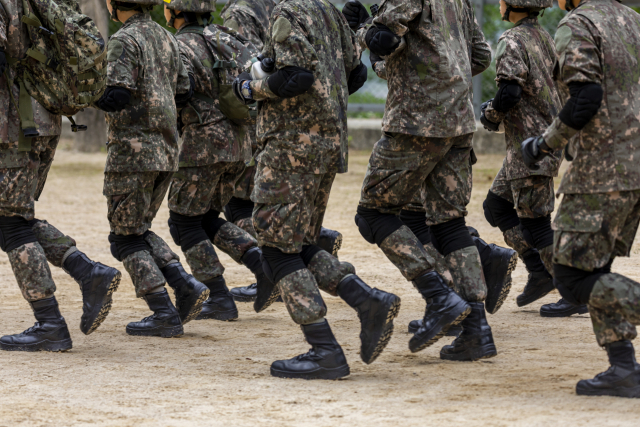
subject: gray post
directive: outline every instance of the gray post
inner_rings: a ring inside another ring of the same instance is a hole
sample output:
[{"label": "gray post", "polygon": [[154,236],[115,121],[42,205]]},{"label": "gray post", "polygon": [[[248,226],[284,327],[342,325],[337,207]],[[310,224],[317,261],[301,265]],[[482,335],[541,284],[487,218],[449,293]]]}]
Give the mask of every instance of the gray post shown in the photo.
[{"label": "gray post", "polygon": [[[480,107],[482,103],[482,74],[473,77],[473,101],[474,111],[477,119],[480,117]],[[483,11],[483,7],[486,0],[473,0],[473,2],[475,9],[476,18],[481,29],[483,28],[484,20]]]}]

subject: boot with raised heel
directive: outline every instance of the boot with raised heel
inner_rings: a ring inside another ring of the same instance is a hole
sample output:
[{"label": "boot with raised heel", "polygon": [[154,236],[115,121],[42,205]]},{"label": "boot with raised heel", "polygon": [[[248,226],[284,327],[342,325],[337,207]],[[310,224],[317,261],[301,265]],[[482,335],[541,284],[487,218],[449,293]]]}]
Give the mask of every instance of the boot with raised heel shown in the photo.
[{"label": "boot with raised heel", "polygon": [[159,336],[165,338],[177,337],[183,335],[184,332],[179,313],[171,301],[168,291],[164,290],[160,292],[146,294],[143,298],[154,313],[153,315],[145,318],[138,322],[132,322],[127,325],[126,330],[127,334],[135,336]]},{"label": "boot with raised heel", "polygon": [[593,379],[587,380],[582,380],[577,383],[576,392],[579,395],[596,396],[612,396],[632,398],[640,398],[640,367],[636,361],[634,349],[631,341],[623,340],[605,345],[611,367],[606,371],[597,375]]},{"label": "boot with raised heel", "polygon": [[518,255],[516,251],[493,244],[488,244],[478,237],[472,237],[481,257],[482,266],[487,288],[487,295],[485,303],[486,311],[491,314],[495,314],[501,307],[509,294],[512,284],[511,274],[517,265]]},{"label": "boot with raised heel", "polygon": [[586,304],[580,305],[574,305],[561,298],[558,302],[542,305],[540,309],[540,313],[541,317],[569,317],[575,314],[584,314],[588,313],[588,308]]},{"label": "boot with raised heel", "polygon": [[548,273],[536,249],[530,249],[522,254],[522,259],[529,274],[527,282],[523,291],[516,299],[517,305],[520,307],[528,305],[545,296],[549,293],[554,290],[553,280],[552,276]]},{"label": "boot with raised heel", "polygon": [[460,361],[472,361],[496,356],[497,352],[492,335],[491,328],[488,324],[486,318],[484,303],[478,302],[468,303],[471,307],[471,311],[467,317],[462,321],[461,325],[463,329],[459,337],[454,340],[453,343],[442,348],[440,354],[440,358],[445,360]]},{"label": "boot with raised heel", "polygon": [[197,318],[201,311],[203,304],[209,297],[210,289],[185,271],[181,263],[175,262],[160,269],[168,285],[174,290],[176,302],[175,305],[179,313],[183,325]]},{"label": "boot with raised heel", "polygon": [[327,321],[324,322],[300,326],[307,341],[312,347],[308,352],[287,360],[279,360],[272,363],[271,368],[271,375],[275,377],[305,379],[323,379],[332,380],[345,377],[350,374],[350,370],[341,347],[336,340]]},{"label": "boot with raised heel", "polygon": [[210,290],[209,298],[203,304],[201,313],[197,318],[197,320],[211,319],[223,321],[232,321],[238,319],[238,312],[236,304],[227,287],[223,276],[220,276],[206,281],[205,284]]},{"label": "boot with raised heel", "polygon": [[60,312],[55,296],[37,301],[30,302],[36,321],[34,325],[23,332],[18,334],[4,336],[0,338],[0,349],[8,351],[26,351],[30,352],[41,351],[60,352],[72,349],[72,342],[68,328],[66,323]]}]

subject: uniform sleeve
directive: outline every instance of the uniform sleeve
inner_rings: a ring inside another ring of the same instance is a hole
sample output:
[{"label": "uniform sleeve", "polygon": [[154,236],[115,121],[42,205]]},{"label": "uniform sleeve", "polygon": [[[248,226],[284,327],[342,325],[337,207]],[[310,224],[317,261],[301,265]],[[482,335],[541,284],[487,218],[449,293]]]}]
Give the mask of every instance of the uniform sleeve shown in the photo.
[{"label": "uniform sleeve", "polygon": [[118,86],[126,88],[133,92],[137,91],[137,83],[138,77],[144,70],[140,69],[140,64],[139,59],[141,55],[140,49],[138,45],[132,38],[123,35],[118,37],[112,37],[107,46],[107,58],[108,62],[106,84],[108,86]]},{"label": "uniform sleeve", "polygon": [[471,23],[471,29],[469,42],[470,46],[471,66],[472,76],[476,76],[486,70],[491,65],[491,49],[489,44],[486,40],[481,28],[479,25],[475,15],[474,8],[470,5]]},{"label": "uniform sleeve", "polygon": [[233,9],[230,9],[225,15],[223,25],[236,31],[257,47],[261,47],[263,43],[258,27],[252,17],[241,11]]},{"label": "uniform sleeve", "polygon": [[[188,92],[190,87],[189,75],[192,75],[196,84],[196,88],[198,88],[199,84],[197,76],[194,72],[192,58],[193,53],[186,44],[178,40],[177,44],[179,48],[179,59],[180,57],[176,93],[180,94]],[[186,77],[186,87],[185,84],[185,75]]]},{"label": "uniform sleeve", "polygon": [[431,7],[429,1],[413,0],[387,0],[382,6],[378,14],[373,21],[374,24],[381,24],[386,26],[395,34],[399,36],[404,36],[409,30],[408,26],[411,21],[423,12],[423,2],[424,4],[424,10]]},{"label": "uniform sleeve", "polygon": [[529,70],[527,59],[527,54],[523,49],[521,45],[515,37],[503,37],[498,44],[496,59],[496,82],[510,81],[514,81],[523,87],[528,78]]}]

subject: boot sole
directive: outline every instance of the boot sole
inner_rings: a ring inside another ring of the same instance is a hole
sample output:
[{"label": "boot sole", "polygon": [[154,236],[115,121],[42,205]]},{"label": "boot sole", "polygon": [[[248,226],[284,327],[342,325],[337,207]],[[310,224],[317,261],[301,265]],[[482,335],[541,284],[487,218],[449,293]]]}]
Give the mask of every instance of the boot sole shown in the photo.
[{"label": "boot sole", "polygon": [[543,317],[552,318],[556,318],[569,317],[575,314],[584,314],[588,313],[588,308],[584,307],[586,308],[580,308],[576,310],[567,311],[559,312],[550,312],[552,313],[540,311],[540,316]]},{"label": "boot sole", "polygon": [[239,296],[232,293],[231,293],[233,300],[237,302],[251,302],[255,301],[256,297],[257,296]]},{"label": "boot sole", "polygon": [[271,294],[263,306],[256,310],[255,303],[254,301],[254,309],[256,313],[260,313],[266,309],[275,302],[280,297],[280,293],[278,287],[274,284],[274,288]]},{"label": "boot sole", "polygon": [[367,364],[373,363],[386,347],[388,344],[393,334],[394,329],[393,320],[398,316],[401,304],[401,299],[395,295],[385,309],[386,311],[386,316],[380,337],[370,357],[365,359],[361,350],[361,359]]},{"label": "boot sole", "polygon": [[234,321],[238,319],[239,315],[237,310],[232,310],[234,311],[212,313],[208,315],[203,315],[201,314],[196,317],[196,320],[205,320],[210,319],[222,321]]},{"label": "boot sole", "polygon": [[196,319],[200,314],[204,302],[209,298],[210,290],[206,289],[200,294],[195,303],[194,303],[185,319],[181,321],[183,325],[191,321]]},{"label": "boot sole", "polygon": [[[505,301],[510,292],[512,285],[512,281],[510,277],[511,273],[515,270],[518,260],[518,256],[517,252],[514,252],[509,260],[506,272],[503,273],[503,276],[509,276],[509,279],[501,288],[492,311],[487,310],[487,312],[491,314],[495,314],[501,307]],[[485,302],[485,307],[488,306]]]},{"label": "boot sole", "polygon": [[409,348],[412,353],[418,352],[432,345],[445,335],[451,326],[457,325],[469,315],[471,311],[471,307],[467,306],[467,308],[460,314],[456,317],[454,321],[442,327],[439,332],[432,337],[428,339],[428,334],[426,337],[416,338],[416,334],[412,337],[409,343]]},{"label": "boot sole", "polygon": [[640,398],[640,386],[635,387],[631,388],[613,389],[593,389],[583,388],[576,385],[576,394],[586,396],[609,396],[631,398]]},{"label": "boot sole", "polygon": [[554,290],[555,289],[552,285],[549,289],[541,293],[535,294],[526,298],[519,298],[520,296],[516,299],[517,306],[519,307],[523,307],[532,303],[544,297]]},{"label": "boot sole", "polygon": [[321,368],[317,370],[309,372],[296,373],[285,371],[281,371],[277,370],[272,367],[270,371],[272,376],[282,378],[296,379],[315,380],[319,379],[324,380],[334,380],[346,377],[350,375],[350,367],[346,364],[337,368],[327,369],[329,368]]},{"label": "boot sole", "polygon": [[[458,337],[462,331],[461,329],[455,330],[454,328],[452,331],[452,327],[449,327],[449,328],[445,334],[445,336],[456,337]],[[420,328],[415,329],[409,326],[408,329],[408,333],[411,334],[415,334],[418,330]]]},{"label": "boot sole", "polygon": [[164,327],[160,327],[152,329],[144,330],[140,330],[132,329],[128,327],[126,329],[126,334],[133,336],[143,336],[169,338],[182,336],[184,334],[184,330],[182,325],[171,327],[170,328]]},{"label": "boot sole", "polygon": [[[87,332],[84,335],[88,335],[95,331],[104,321],[108,315],[110,311],[112,304],[112,294],[118,289],[121,279],[122,274],[118,271],[112,278],[109,286],[105,295],[103,299],[103,303],[99,311]],[[82,331],[82,323],[80,328]]]},{"label": "boot sole", "polygon": [[497,356],[497,352],[496,348],[494,344],[490,344],[484,346],[466,351],[462,353],[446,354],[440,353],[440,357],[442,360],[459,361],[473,361],[490,358]]},{"label": "boot sole", "polygon": [[64,352],[70,350],[72,347],[72,339],[66,339],[59,341],[49,341],[47,340],[43,342],[31,345],[13,345],[2,343],[0,343],[0,350],[9,351],[16,351],[35,352],[39,351],[56,352]]}]

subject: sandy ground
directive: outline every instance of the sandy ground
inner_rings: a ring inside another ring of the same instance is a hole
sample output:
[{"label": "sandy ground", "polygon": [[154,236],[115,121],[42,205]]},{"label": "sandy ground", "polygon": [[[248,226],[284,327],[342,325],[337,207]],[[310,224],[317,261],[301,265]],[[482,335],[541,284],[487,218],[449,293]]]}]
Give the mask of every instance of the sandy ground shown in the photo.
[{"label": "sandy ground", "polygon": [[[235,426],[431,425],[518,426],[557,425],[638,426],[640,407],[636,401],[619,398],[588,398],[575,396],[575,382],[607,369],[606,354],[596,345],[588,315],[562,319],[542,319],[538,314],[539,305],[559,299],[554,293],[522,310],[515,305],[515,298],[525,284],[526,272],[520,264],[514,274],[514,287],[501,311],[490,317],[499,354],[496,358],[472,363],[445,362],[438,358],[440,348],[451,340],[446,339],[418,354],[408,352],[407,322],[422,315],[425,303],[376,247],[366,244],[352,222],[367,161],[366,153],[352,153],[349,173],[337,177],[325,225],[341,231],[345,236],[341,258],[353,263],[367,283],[401,295],[402,307],[390,345],[373,365],[364,365],[359,358],[358,320],[354,312],[337,298],[325,297],[329,307],[328,319],[350,362],[352,376],[340,381],[281,380],[270,377],[268,368],[273,360],[291,357],[309,349],[298,328],[290,319],[282,303],[256,315],[249,304],[239,303],[240,320],[232,323],[200,321],[187,324],[183,338],[173,339],[128,337],[124,325],[149,314],[144,302],[135,298],[133,287],[125,272],[110,315],[97,332],[85,337],[78,329],[82,303],[78,287],[62,270],[53,268],[61,309],[71,329],[75,347],[67,353],[0,353],[0,425],[115,425],[158,426],[214,425]],[[106,203],[101,193],[104,154],[86,155],[60,151],[37,209],[37,217],[45,218],[76,239],[79,248],[97,260],[116,266],[107,243]],[[0,333],[18,333],[33,324],[33,315],[20,293],[5,255],[0,256]],[[503,243],[501,235],[489,227],[482,214],[481,203],[502,160],[497,156],[481,156],[475,168],[475,187],[468,221],[490,242]],[[233,287],[251,283],[249,272],[222,254],[228,283]],[[630,259],[617,260],[614,269],[640,280],[637,244]],[[153,230],[172,244],[167,227],[168,209],[161,209]]]}]

